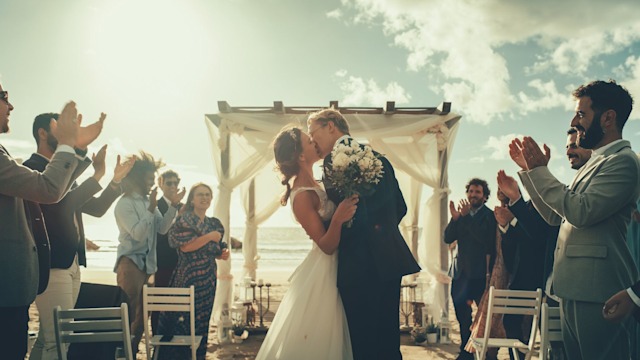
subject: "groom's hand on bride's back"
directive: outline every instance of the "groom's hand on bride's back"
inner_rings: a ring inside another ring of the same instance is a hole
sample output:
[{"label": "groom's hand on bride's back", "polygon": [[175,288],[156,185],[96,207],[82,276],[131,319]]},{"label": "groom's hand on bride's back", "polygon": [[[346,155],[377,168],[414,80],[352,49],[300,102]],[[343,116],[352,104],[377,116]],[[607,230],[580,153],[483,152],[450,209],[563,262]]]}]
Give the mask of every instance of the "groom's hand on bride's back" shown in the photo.
[{"label": "groom's hand on bride's back", "polygon": [[354,195],[344,199],[338,206],[334,213],[333,218],[340,223],[344,223],[348,221],[353,217],[355,213],[357,208],[357,204],[359,201],[358,195]]}]

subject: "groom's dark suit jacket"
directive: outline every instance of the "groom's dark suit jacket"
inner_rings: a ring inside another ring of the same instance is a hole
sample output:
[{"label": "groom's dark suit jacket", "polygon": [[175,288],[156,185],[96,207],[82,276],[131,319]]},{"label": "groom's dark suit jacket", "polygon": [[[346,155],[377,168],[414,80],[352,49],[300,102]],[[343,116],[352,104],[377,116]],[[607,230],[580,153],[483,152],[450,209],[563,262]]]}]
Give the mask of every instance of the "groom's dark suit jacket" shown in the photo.
[{"label": "groom's dark suit jacket", "polygon": [[[407,211],[407,207],[395,176],[394,169],[386,158],[381,156],[384,174],[381,180],[376,186],[372,195],[360,197],[353,223],[351,227],[343,227],[338,252],[338,288],[359,284],[372,284],[379,281],[398,280],[405,275],[419,272],[420,268],[397,227]],[[329,182],[325,174],[323,180],[328,197],[337,205],[343,200],[343,196]],[[330,169],[332,163],[331,154],[324,159],[324,169]],[[351,138],[344,141],[349,142]]]},{"label": "groom's dark suit jacket", "polygon": [[[86,265],[85,236],[81,213],[85,213],[97,217],[102,216],[121,193],[120,187],[116,188],[109,185],[98,198],[92,196],[101,190],[101,186],[94,178],[90,177],[78,186],[74,183],[71,190],[56,204],[40,204],[44,218],[50,244],[51,256],[51,268],[67,269],[72,265],[74,257],[78,254],[79,265]],[[48,163],[47,159],[38,154],[34,154],[24,162],[24,165],[34,170],[43,171]],[[33,236],[39,236],[36,232]]]}]

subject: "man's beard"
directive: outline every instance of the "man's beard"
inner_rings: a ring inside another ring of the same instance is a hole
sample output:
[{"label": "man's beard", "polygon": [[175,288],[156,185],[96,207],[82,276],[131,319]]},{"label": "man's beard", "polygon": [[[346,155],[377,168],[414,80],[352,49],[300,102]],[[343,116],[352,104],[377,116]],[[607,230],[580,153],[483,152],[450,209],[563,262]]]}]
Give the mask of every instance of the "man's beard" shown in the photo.
[{"label": "man's beard", "polygon": [[471,206],[473,209],[477,209],[481,207],[484,203],[485,202],[481,199],[470,199],[469,202]]},{"label": "man's beard", "polygon": [[52,135],[49,132],[47,135],[47,144],[53,152],[54,151],[57,149],[58,142],[56,138]]},{"label": "man's beard", "polygon": [[[578,138],[578,145],[583,148],[588,149],[593,149],[601,141],[604,136],[602,128],[600,124],[600,118],[603,112],[599,111],[594,114],[592,123],[588,130],[584,132],[584,136]],[[584,131],[584,128],[580,127]]]}]

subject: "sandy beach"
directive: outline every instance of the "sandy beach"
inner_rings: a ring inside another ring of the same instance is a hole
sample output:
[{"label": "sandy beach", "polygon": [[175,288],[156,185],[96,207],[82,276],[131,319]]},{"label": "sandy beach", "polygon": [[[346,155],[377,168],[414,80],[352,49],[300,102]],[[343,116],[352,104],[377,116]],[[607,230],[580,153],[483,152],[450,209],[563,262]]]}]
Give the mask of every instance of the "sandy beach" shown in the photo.
[{"label": "sandy beach", "polygon": [[[450,319],[453,325],[451,344],[439,344],[419,345],[415,344],[408,333],[402,333],[401,338],[401,352],[405,360],[444,359],[455,359],[458,353],[459,339],[459,329],[451,307],[450,312]],[[255,358],[265,336],[264,334],[252,334],[240,344],[229,344],[219,345],[217,337],[217,330],[213,323],[210,326],[207,355],[206,360],[222,360],[241,359],[250,360]],[[277,305],[288,288],[288,282],[289,272],[281,271],[264,271],[259,273],[259,277],[273,284],[270,291],[271,299]],[[116,281],[115,275],[112,271],[87,269],[82,268],[82,282],[115,285]],[[38,331],[38,314],[37,309],[33,303],[30,309],[30,316],[29,331]],[[144,338],[137,356],[137,360],[145,360],[146,356],[144,342]],[[499,360],[509,359],[508,353],[503,348],[499,354]],[[233,272],[234,276],[239,277],[239,273]],[[534,355],[533,359],[538,359]]]}]

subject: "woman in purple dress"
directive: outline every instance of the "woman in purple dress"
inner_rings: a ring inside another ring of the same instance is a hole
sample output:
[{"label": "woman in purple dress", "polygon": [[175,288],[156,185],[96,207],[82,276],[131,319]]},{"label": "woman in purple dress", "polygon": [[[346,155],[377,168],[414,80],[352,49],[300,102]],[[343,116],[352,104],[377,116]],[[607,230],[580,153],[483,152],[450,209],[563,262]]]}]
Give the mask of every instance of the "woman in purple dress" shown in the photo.
[{"label": "woman in purple dress", "polygon": [[[209,325],[216,288],[216,258],[225,260],[229,258],[229,251],[226,243],[222,241],[224,234],[224,229],[220,221],[216,218],[206,216],[206,212],[211,205],[212,197],[212,189],[204,183],[197,183],[190,190],[185,206],[185,212],[177,217],[169,232],[169,242],[170,246],[177,249],[179,258],[170,282],[171,287],[187,288],[193,285],[195,289],[195,334],[204,336],[197,350],[197,359],[205,360]],[[160,314],[159,325],[159,334],[166,335],[188,335],[190,321],[188,313],[165,312]],[[159,355],[160,359],[189,359],[191,355],[189,347],[162,346]]]}]

